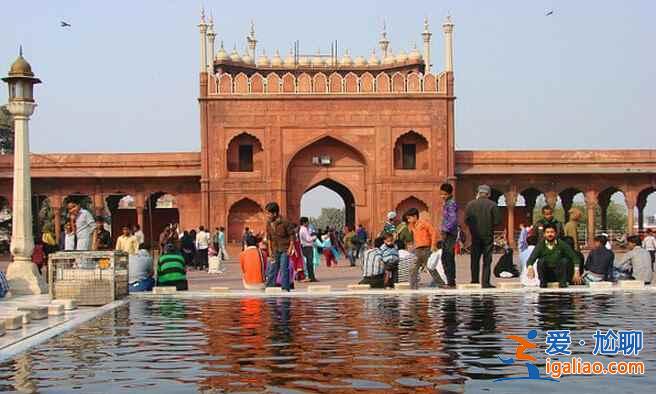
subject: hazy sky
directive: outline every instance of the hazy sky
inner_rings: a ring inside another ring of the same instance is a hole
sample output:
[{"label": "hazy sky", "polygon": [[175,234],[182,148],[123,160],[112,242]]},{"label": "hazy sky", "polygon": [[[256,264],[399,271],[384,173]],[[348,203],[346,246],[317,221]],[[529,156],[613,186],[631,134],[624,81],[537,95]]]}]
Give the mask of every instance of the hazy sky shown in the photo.
[{"label": "hazy sky", "polygon": [[[215,16],[218,41],[223,40],[228,51],[236,44],[242,53],[251,18],[255,20],[259,48],[264,48],[270,56],[278,47],[284,56],[293,40],[300,39],[303,52],[329,51],[330,40],[339,40],[340,47],[368,57],[378,39],[383,17],[386,21],[393,51],[410,50],[414,43],[421,45],[422,18],[429,16],[433,33],[433,63],[438,71],[443,69],[441,23],[448,11],[455,21],[456,137],[457,149],[608,148],[656,148],[652,107],[656,100],[656,52],[652,49],[656,30],[656,1],[540,0],[490,1],[457,0],[401,2],[395,1],[331,1],[318,8],[307,1],[260,1],[247,3],[205,0],[205,8]],[[3,76],[16,56],[20,42],[37,75],[45,82],[35,91],[39,105],[32,122],[31,145],[34,152],[145,151],[180,151],[199,150],[198,77],[199,43],[197,26],[200,1],[83,1],[79,0],[37,1],[3,1],[0,28],[0,62]],[[67,20],[73,27],[60,28],[59,20]],[[2,90],[0,102],[6,102],[6,91]],[[554,15],[544,16],[547,9],[554,9]]]}]

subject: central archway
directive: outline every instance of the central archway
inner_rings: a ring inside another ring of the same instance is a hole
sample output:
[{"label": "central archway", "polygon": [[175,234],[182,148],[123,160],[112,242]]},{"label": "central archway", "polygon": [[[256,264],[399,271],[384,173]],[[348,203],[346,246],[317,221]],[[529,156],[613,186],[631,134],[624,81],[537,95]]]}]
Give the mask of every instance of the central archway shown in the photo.
[{"label": "central archway", "polygon": [[364,155],[352,146],[336,138],[325,136],[304,147],[294,154],[287,168],[286,188],[287,192],[287,214],[289,219],[296,222],[300,216],[300,204],[302,196],[307,192],[319,186],[323,186],[335,192],[343,199],[345,206],[345,223],[349,225],[355,225],[357,220],[368,219],[368,214],[364,213],[366,205],[366,189],[365,185],[366,167],[366,161]]},{"label": "central archway", "polygon": [[[342,225],[347,225],[353,228],[355,225],[355,212],[356,208],[355,203],[355,198],[349,189],[340,183],[330,179],[326,179],[308,188],[302,196],[302,203],[305,204],[316,204],[318,199],[321,198],[321,194],[326,194],[332,191],[340,197],[344,204],[343,210],[344,214],[342,219],[340,225],[334,225],[331,227],[342,227]],[[308,193],[309,193],[320,187],[323,187],[323,193],[314,193],[311,201],[308,201],[309,198]],[[306,213],[308,207],[304,205],[301,214],[304,216],[308,216]],[[310,215],[316,217],[321,215]]]}]

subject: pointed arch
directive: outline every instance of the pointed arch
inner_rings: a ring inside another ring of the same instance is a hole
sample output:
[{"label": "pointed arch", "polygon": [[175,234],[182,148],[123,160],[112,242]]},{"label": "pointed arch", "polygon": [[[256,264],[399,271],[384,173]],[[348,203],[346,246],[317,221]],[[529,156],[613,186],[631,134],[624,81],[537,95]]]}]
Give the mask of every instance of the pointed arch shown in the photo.
[{"label": "pointed arch", "polygon": [[312,91],[312,81],[311,77],[306,73],[304,72],[298,76],[297,81],[298,92],[301,93],[311,93]]},{"label": "pointed arch", "polygon": [[437,82],[434,74],[425,74],[423,78],[423,91],[428,92],[437,92]]},{"label": "pointed arch", "polygon": [[313,81],[313,92],[318,93],[326,93],[328,90],[328,79],[324,73],[320,72],[319,72],[314,76]]},{"label": "pointed arch", "polygon": [[409,130],[397,138],[394,145],[394,168],[397,170],[429,170],[430,159],[429,156],[429,144],[427,139],[421,134],[413,130]]},{"label": "pointed arch", "polygon": [[254,93],[259,94],[264,93],[264,79],[262,75],[256,72],[256,73],[251,76],[250,81],[250,89],[251,93]]},{"label": "pointed arch", "polygon": [[415,208],[419,211],[420,215],[426,217],[429,213],[429,209],[427,204],[422,200],[414,195],[408,195],[396,204],[395,210],[400,218],[405,212],[411,208]]},{"label": "pointed arch", "polygon": [[263,232],[265,230],[266,216],[261,206],[255,201],[247,197],[243,197],[231,205],[228,211],[228,233],[227,235],[229,242],[238,242],[240,241],[245,227],[247,227],[255,233]]},{"label": "pointed arch", "polygon": [[351,93],[357,93],[358,91],[358,78],[356,74],[352,72],[350,72],[345,76],[344,81],[344,92]]},{"label": "pointed arch", "polygon": [[289,73],[284,74],[282,78],[282,92],[285,93],[292,93],[296,92],[296,79],[293,74]]},{"label": "pointed arch", "polygon": [[364,72],[360,78],[360,91],[362,92],[369,93],[374,92],[375,89],[374,78],[372,74],[368,72]]},{"label": "pointed arch", "polygon": [[376,91],[379,93],[389,93],[390,91],[390,79],[386,72],[380,72],[376,77]]},{"label": "pointed arch", "polygon": [[256,172],[262,170],[264,157],[263,145],[258,137],[248,132],[241,132],[230,139],[227,146],[226,164],[228,172]]},{"label": "pointed arch", "polygon": [[248,81],[248,77],[242,72],[241,72],[235,76],[234,81],[234,93],[239,94],[247,94],[249,91]]},{"label": "pointed arch", "polygon": [[413,72],[407,75],[407,91],[410,92],[420,92],[421,90],[421,82],[422,78],[421,77],[418,73],[414,72]]},{"label": "pointed arch", "polygon": [[340,74],[339,74],[335,72],[329,76],[329,89],[331,93],[341,93],[343,89],[343,79]]},{"label": "pointed arch", "polygon": [[232,77],[230,74],[226,73],[222,73],[219,78],[218,82],[219,94],[230,94],[233,92],[232,87],[233,89],[233,84]]},{"label": "pointed arch", "polygon": [[281,80],[278,74],[274,72],[272,72],[267,75],[267,83],[266,90],[267,88],[267,93],[280,93],[281,91]]},{"label": "pointed arch", "polygon": [[396,72],[392,77],[392,91],[395,92],[405,92],[406,88],[405,83],[406,83],[405,78],[400,72]]}]

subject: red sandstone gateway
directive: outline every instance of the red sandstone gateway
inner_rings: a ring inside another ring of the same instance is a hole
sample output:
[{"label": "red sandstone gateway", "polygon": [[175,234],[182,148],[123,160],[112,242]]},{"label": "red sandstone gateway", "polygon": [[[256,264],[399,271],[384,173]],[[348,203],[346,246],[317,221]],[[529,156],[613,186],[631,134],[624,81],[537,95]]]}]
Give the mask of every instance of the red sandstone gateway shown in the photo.
[{"label": "red sandstone gateway", "polygon": [[[132,154],[49,154],[32,156],[32,186],[38,207],[46,202],[57,211],[66,199],[84,200],[99,213],[108,212],[113,216],[114,235],[123,224],[140,224],[147,239],[156,239],[166,224],[179,222],[184,229],[203,225],[211,229],[227,223],[229,241],[240,239],[244,226],[263,232],[265,217],[261,208],[269,201],[279,201],[283,214],[294,220],[299,216],[301,195],[320,184],[334,190],[345,200],[347,225],[361,223],[375,232],[379,231],[389,210],[403,211],[415,206],[437,226],[441,213],[439,183],[452,182],[457,186],[456,198],[461,207],[472,198],[477,184],[491,184],[494,200],[505,196],[506,228],[513,231],[521,223],[532,223],[532,208],[541,193],[552,207],[559,198],[567,211],[577,193],[584,193],[588,214],[599,205],[605,222],[605,210],[613,193],[623,191],[630,213],[636,206],[642,214],[648,194],[656,190],[656,150],[592,151],[455,151],[453,50],[452,41],[453,25],[448,18],[443,25],[445,66],[442,72],[430,71],[431,35],[427,21],[421,34],[424,49],[392,54],[386,32],[380,36],[380,56],[320,55],[305,56],[295,51],[282,58],[277,51],[273,58],[255,55],[257,41],[253,30],[248,38],[248,52],[243,55],[220,48],[215,54],[213,26],[200,22],[201,49],[200,84],[201,152]],[[11,201],[12,156],[0,156],[0,194]],[[594,230],[594,214],[588,215],[588,236]],[[56,234],[60,237],[61,217],[55,214]],[[628,215],[628,232],[634,230],[634,215]],[[524,199],[526,208],[515,208],[519,195]],[[644,225],[641,214],[638,226]]]}]

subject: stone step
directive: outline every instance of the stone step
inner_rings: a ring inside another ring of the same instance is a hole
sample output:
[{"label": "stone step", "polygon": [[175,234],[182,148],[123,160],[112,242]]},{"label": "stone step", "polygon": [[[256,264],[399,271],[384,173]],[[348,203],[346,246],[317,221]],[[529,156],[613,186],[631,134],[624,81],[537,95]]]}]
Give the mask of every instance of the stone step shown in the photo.
[{"label": "stone step", "polygon": [[77,303],[75,300],[71,299],[59,299],[51,301],[51,304],[61,304],[63,305],[65,310],[68,311],[77,309]]},{"label": "stone step", "polygon": [[174,294],[177,292],[177,288],[174,286],[157,286],[159,287],[154,287],[152,290],[153,294]]},{"label": "stone step", "polygon": [[281,294],[282,292],[282,288],[278,287],[268,287],[265,289],[265,293],[270,294]]},{"label": "stone step", "polygon": [[464,284],[458,284],[457,287],[458,290],[477,290],[482,289],[482,288],[481,284],[477,283],[466,283]]},{"label": "stone step", "polygon": [[523,288],[523,286],[521,282],[501,282],[496,284],[497,289],[519,289]]},{"label": "stone step", "polygon": [[228,293],[231,291],[230,287],[215,286],[210,288],[210,291],[214,293]]},{"label": "stone step", "polygon": [[14,314],[0,315],[0,322],[2,322],[5,324],[0,324],[2,326],[7,330],[17,330],[23,328],[23,315],[18,313],[12,313]]},{"label": "stone step", "polygon": [[368,284],[351,284],[347,286],[347,289],[353,291],[359,291],[370,290],[371,288],[372,287]]},{"label": "stone step", "polygon": [[27,325],[31,323],[30,313],[28,312],[16,312],[21,315],[23,320],[23,326]]},{"label": "stone step", "polygon": [[30,320],[40,320],[47,319],[48,315],[48,306],[27,305],[19,306],[17,309],[18,312],[30,312]]},{"label": "stone step", "polygon": [[328,293],[332,290],[330,285],[309,285],[307,288],[307,292],[312,293]]},{"label": "stone step", "polygon": [[590,282],[588,285],[589,288],[594,289],[612,289],[614,284],[612,283],[614,282],[606,281],[602,281],[598,282]]},{"label": "stone step", "polygon": [[51,316],[59,316],[64,315],[65,311],[65,308],[63,304],[55,303],[53,304],[48,305],[48,315]]},{"label": "stone step", "polygon": [[645,287],[645,285],[643,281],[635,280],[622,280],[617,283],[619,283],[619,287],[623,289],[641,289]]},{"label": "stone step", "polygon": [[559,282],[548,282],[547,287],[548,288],[560,288],[560,286]]},{"label": "stone step", "polygon": [[1,325],[0,323],[0,337],[4,336],[5,334],[5,326],[3,322]]},{"label": "stone step", "polygon": [[400,282],[394,284],[394,288],[397,290],[411,290],[411,287],[409,282]]}]

